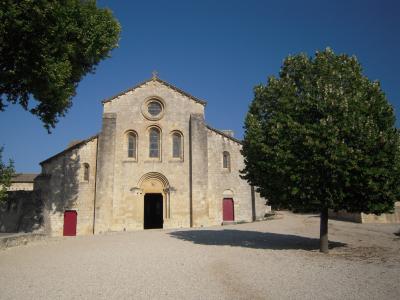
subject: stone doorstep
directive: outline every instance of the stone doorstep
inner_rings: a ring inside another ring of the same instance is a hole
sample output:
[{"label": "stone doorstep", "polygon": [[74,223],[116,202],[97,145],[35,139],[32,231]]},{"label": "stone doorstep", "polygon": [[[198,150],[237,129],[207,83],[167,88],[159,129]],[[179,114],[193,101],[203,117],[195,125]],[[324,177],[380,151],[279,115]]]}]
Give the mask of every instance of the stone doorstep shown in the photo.
[{"label": "stone doorstep", "polygon": [[245,221],[241,220],[243,221],[224,221],[220,224],[223,226],[228,225],[233,225],[247,223],[251,223],[246,221]]},{"label": "stone doorstep", "polygon": [[43,233],[16,233],[12,234],[5,234],[0,235],[0,250],[6,249],[7,248],[14,247],[27,244],[30,242],[34,241],[41,240],[47,237],[47,235]]},{"label": "stone doorstep", "polygon": [[258,217],[256,220],[252,221],[246,221],[242,220],[238,221],[223,221],[221,224],[222,226],[227,225],[232,225],[239,224],[256,222],[261,221],[273,220],[277,219],[281,219],[284,217],[283,214],[274,212],[272,213],[265,214],[265,216],[263,217]]},{"label": "stone doorstep", "polygon": [[234,225],[238,223],[239,222],[233,221],[224,221],[220,224],[223,226],[228,225]]}]

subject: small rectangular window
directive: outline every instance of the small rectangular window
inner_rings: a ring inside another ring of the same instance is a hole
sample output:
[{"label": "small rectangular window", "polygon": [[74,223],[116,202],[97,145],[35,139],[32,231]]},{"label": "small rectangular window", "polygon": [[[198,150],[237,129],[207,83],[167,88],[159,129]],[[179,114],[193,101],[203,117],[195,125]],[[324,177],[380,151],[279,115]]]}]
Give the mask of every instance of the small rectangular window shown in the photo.
[{"label": "small rectangular window", "polygon": [[181,158],[182,156],[181,150],[182,148],[182,143],[181,139],[182,139],[180,134],[178,133],[174,133],[173,136],[173,157],[176,158]]},{"label": "small rectangular window", "polygon": [[223,168],[230,170],[230,156],[229,152],[225,151],[223,153]]},{"label": "small rectangular window", "polygon": [[90,171],[89,167],[89,164],[85,163],[84,166],[84,181],[89,181],[89,169]]}]

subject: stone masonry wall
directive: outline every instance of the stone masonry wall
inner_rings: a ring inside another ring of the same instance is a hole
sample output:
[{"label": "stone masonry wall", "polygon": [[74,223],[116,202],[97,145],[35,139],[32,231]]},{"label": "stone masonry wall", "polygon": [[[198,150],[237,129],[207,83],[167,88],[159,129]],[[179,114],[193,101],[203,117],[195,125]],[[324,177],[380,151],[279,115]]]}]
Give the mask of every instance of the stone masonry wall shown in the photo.
[{"label": "stone masonry wall", "polygon": [[0,205],[0,232],[30,232],[40,230],[43,222],[42,214],[43,204],[38,191],[9,191],[7,194],[7,198]]},{"label": "stone masonry wall", "polygon": [[[35,183],[35,189],[40,191],[45,205],[44,218],[46,232],[55,236],[61,236],[63,233],[64,211],[69,210],[77,210],[77,235],[84,235],[93,233],[93,218],[95,189],[96,165],[97,137],[85,143],[81,144],[77,147],[75,146],[54,158],[49,161],[43,163],[41,177]],[[89,164],[89,180],[85,182],[83,172],[85,163]]]},{"label": "stone masonry wall", "polygon": [[[222,224],[222,198],[227,195],[234,199],[236,221],[252,221],[253,211],[251,187],[239,177],[239,172],[243,167],[243,158],[240,153],[241,144],[207,128],[204,119],[204,103],[157,80],[151,80],[134,89],[126,92],[104,103],[102,130],[98,137],[73,146],[43,163],[41,179],[37,181],[37,188],[41,191],[45,204],[44,222],[48,232],[54,235],[63,235],[63,215],[66,210],[76,210],[78,214],[77,235],[84,234],[118,231],[143,229],[144,217],[144,201],[146,193],[160,193],[163,199],[163,228],[174,228]],[[156,126],[161,131],[160,148],[160,158],[149,158],[149,129]],[[182,135],[183,155],[180,159],[172,156],[172,135],[176,131]],[[163,110],[159,117],[148,116],[146,102],[152,99],[158,99],[163,105]],[[137,142],[136,157],[128,157],[127,144],[127,132],[136,132]],[[265,201],[256,194],[254,209],[257,217],[264,215]],[[231,155],[231,172],[222,169],[222,151],[229,151]],[[83,163],[90,164],[90,179],[87,183],[83,179]]]},{"label": "stone masonry wall", "polygon": [[335,212],[333,210],[329,210],[329,218],[335,219],[359,223],[400,223],[400,201],[395,202],[395,209],[393,213],[389,213],[378,215],[374,214],[356,213],[352,213],[342,210]]},{"label": "stone masonry wall", "polygon": [[[104,103],[104,114],[112,113],[116,115],[115,148],[113,188],[106,192],[112,196],[112,223],[109,230],[130,230],[143,229],[143,209],[144,193],[143,188],[145,184],[141,179],[150,174],[158,174],[157,177],[165,177],[169,185],[169,192],[170,214],[168,219],[165,210],[164,214],[164,228],[190,227],[189,201],[190,199],[189,178],[189,125],[191,113],[203,115],[205,110],[203,105],[156,81],[150,81],[142,86],[116,98],[110,102]],[[155,159],[149,158],[149,129],[152,125],[161,129],[161,159]],[[147,119],[143,113],[145,101],[155,97],[164,103],[164,112],[162,118],[155,120]],[[181,132],[183,137],[183,159],[172,158],[172,134],[175,130]],[[129,130],[137,133],[137,158],[127,158],[127,139],[126,134]],[[165,193],[164,197],[164,210],[167,204]],[[164,193],[161,189],[157,192]]]},{"label": "stone masonry wall", "polygon": [[34,186],[33,182],[13,182],[9,188],[6,190],[11,191],[20,191],[18,190],[32,191]]},{"label": "stone masonry wall", "polygon": [[[252,195],[251,186],[244,180],[240,178],[239,173],[244,167],[244,162],[243,157],[240,152],[241,144],[230,139],[216,132],[209,129],[208,132],[208,181],[209,183],[208,196],[210,204],[210,212],[211,224],[222,224],[222,201],[224,197],[229,198],[233,197],[234,203],[234,209],[235,221],[252,221]],[[258,193],[255,193],[255,208],[256,218],[263,218],[265,211],[265,199],[261,198]],[[223,151],[229,152],[230,156],[230,169],[223,169]]]},{"label": "stone masonry wall", "polygon": [[95,219],[95,232],[97,233],[107,231],[111,228],[113,221],[114,174],[115,164],[116,127],[117,117],[116,113],[103,113],[102,130],[99,136],[98,141],[97,173],[96,184],[96,196]]},{"label": "stone masonry wall", "polygon": [[210,205],[208,195],[208,152],[209,150],[207,146],[208,144],[207,128],[204,121],[204,114],[192,114],[190,121],[191,147],[191,181],[192,189],[191,193],[192,201],[192,226],[196,227],[208,225],[210,220],[209,211],[209,207]]},{"label": "stone masonry wall", "polygon": [[361,216],[362,223],[400,223],[400,201],[396,202],[395,203],[395,209],[393,213],[381,214],[382,215],[368,214],[362,213]]}]

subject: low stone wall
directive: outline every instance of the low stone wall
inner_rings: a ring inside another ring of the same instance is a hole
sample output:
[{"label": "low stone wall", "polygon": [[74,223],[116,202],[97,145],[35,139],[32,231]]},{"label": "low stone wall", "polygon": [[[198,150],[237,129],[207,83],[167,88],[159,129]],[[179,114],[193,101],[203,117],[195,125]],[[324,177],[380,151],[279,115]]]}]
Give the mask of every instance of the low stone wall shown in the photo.
[{"label": "low stone wall", "polygon": [[40,197],[40,193],[37,191],[10,191],[7,198],[0,206],[0,232],[31,232],[40,229],[43,223],[42,213],[43,209],[43,203]]},{"label": "low stone wall", "polygon": [[28,244],[29,243],[42,240],[48,237],[43,233],[16,233],[14,234],[9,234],[5,236],[0,235],[0,250],[6,249],[7,248],[19,246]]},{"label": "low stone wall", "polygon": [[329,218],[334,219],[352,222],[361,223],[362,223],[361,213],[351,213],[344,210],[339,210],[341,211],[336,212],[332,210],[329,210]]},{"label": "low stone wall", "polygon": [[400,202],[396,202],[395,205],[395,209],[394,213],[390,214],[382,214],[378,216],[379,215],[371,214],[367,214],[361,213],[362,223],[400,223]]},{"label": "low stone wall", "polygon": [[357,213],[350,213],[343,210],[336,212],[332,210],[329,211],[329,218],[341,220],[346,221],[361,223],[400,223],[400,202],[395,202],[395,209],[394,213],[377,215],[373,214]]}]

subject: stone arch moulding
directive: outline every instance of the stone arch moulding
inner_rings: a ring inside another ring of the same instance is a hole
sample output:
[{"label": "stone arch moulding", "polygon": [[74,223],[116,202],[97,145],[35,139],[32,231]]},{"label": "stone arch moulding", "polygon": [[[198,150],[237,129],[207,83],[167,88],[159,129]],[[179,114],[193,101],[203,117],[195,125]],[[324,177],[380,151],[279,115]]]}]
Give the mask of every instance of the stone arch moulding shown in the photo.
[{"label": "stone arch moulding", "polygon": [[162,190],[158,191],[163,195],[164,207],[165,207],[164,216],[166,219],[170,219],[170,189],[171,191],[170,185],[167,178],[162,174],[157,172],[151,172],[144,174],[139,180],[137,185],[142,191],[144,197],[145,192],[143,188],[143,185],[148,181],[154,180],[158,181],[161,185],[162,186]]},{"label": "stone arch moulding", "polygon": [[234,196],[234,191],[231,189],[227,189],[225,190],[224,190],[223,194],[223,198],[232,198],[233,200]]},{"label": "stone arch moulding", "polygon": [[165,189],[170,187],[169,183],[167,179],[163,174],[156,172],[150,172],[145,174],[139,179],[138,184],[138,186],[140,186],[144,183],[143,182],[149,179],[157,179],[163,184],[164,188]]}]

